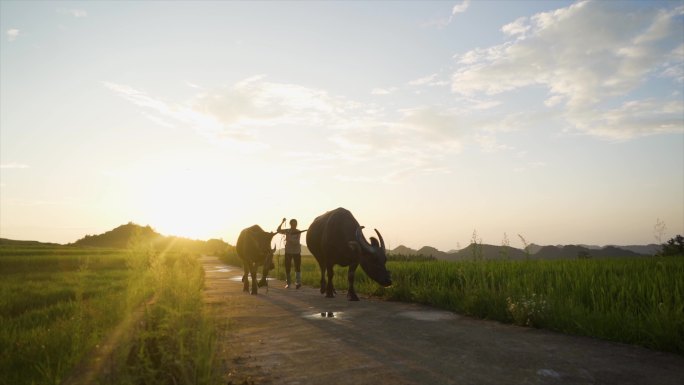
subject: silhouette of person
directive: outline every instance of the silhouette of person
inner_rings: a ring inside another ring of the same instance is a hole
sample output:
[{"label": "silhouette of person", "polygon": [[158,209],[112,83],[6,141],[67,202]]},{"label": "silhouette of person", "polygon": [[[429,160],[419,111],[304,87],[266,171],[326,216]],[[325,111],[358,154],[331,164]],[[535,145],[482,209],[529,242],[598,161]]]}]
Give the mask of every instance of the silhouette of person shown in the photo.
[{"label": "silhouette of person", "polygon": [[277,233],[285,234],[285,258],[286,280],[286,284],[285,288],[291,288],[291,269],[292,259],[294,261],[296,289],[301,288],[301,247],[300,238],[301,234],[307,230],[301,230],[297,229],[297,219],[292,219],[289,221],[290,227],[289,229],[281,229],[286,220],[284,217],[277,229]]}]

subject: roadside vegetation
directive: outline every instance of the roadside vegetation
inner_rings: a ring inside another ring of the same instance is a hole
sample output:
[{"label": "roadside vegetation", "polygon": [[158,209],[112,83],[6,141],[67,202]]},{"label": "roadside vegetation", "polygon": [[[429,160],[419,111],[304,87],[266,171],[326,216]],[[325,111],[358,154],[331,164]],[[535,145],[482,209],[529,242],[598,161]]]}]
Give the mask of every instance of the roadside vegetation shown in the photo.
[{"label": "roadside vegetation", "polygon": [[[117,249],[52,245],[6,241],[0,242],[0,385],[80,383],[98,384],[210,384],[216,382],[217,374],[213,368],[215,330],[212,316],[203,308],[202,297],[204,273],[196,254],[167,242],[164,249],[158,249],[144,239],[133,238],[128,249]],[[91,362],[99,353],[103,343],[120,325],[127,325],[105,362]],[[93,377],[85,376],[94,364],[103,366]]]},{"label": "roadside vegetation", "polygon": [[[441,261],[406,256],[399,261],[388,261],[387,266],[392,273],[393,287],[383,288],[368,278],[360,267],[357,271],[355,284],[356,292],[392,300],[422,303],[476,317],[527,326],[639,345],[659,350],[684,354],[684,257],[654,257],[615,259],[524,260],[520,261],[505,260]],[[314,257],[304,255],[302,263],[303,284],[320,287],[320,271]],[[338,292],[347,288],[346,268],[336,267],[334,283],[341,301],[345,295]],[[273,260],[277,267],[272,274],[281,279],[285,278],[283,257],[276,255]],[[222,258],[229,263],[242,266],[236,255],[227,255]]]},{"label": "roadside vegetation", "polygon": [[87,352],[95,348],[104,335],[150,293],[135,280],[131,270],[127,268],[125,251],[108,249],[83,249],[59,246],[21,245],[9,245],[1,244],[0,252],[0,384],[60,383]]}]

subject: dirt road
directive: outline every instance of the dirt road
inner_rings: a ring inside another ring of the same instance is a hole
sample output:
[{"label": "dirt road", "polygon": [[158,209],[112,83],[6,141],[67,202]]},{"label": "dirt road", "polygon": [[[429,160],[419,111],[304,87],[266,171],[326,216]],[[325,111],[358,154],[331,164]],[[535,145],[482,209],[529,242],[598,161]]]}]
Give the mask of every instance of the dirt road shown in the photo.
[{"label": "dirt road", "polygon": [[637,384],[684,385],[684,357],[637,347],[475,319],[423,306],[364,298],[359,302],[349,302],[341,291],[335,299],[324,298],[315,288],[283,289],[284,281],[271,280],[268,293],[263,288],[256,297],[242,292],[241,269],[225,265],[213,257],[202,257],[207,279],[205,299],[226,323],[219,339],[222,355],[219,360],[227,384],[480,384]]}]

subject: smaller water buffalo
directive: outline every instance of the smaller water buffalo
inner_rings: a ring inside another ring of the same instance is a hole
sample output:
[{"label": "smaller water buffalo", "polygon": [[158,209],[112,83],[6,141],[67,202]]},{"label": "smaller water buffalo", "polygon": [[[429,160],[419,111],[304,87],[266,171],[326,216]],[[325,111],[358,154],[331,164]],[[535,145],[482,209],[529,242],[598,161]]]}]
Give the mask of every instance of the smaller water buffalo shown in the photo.
[{"label": "smaller water buffalo", "polygon": [[355,270],[359,264],[369,277],[381,285],[386,287],[392,284],[390,273],[385,266],[387,259],[385,252],[385,243],[380,233],[375,230],[380,241],[372,237],[369,244],[363,235],[361,226],[350,212],[343,208],[337,208],[316,218],[309,227],[306,239],[308,247],[318,262],[321,270],[321,293],[325,293],[327,298],[334,297],[335,292],[333,284],[333,265],[349,266],[348,273],[348,282],[349,286],[347,297],[351,302],[359,300],[354,288],[354,282]]},{"label": "smaller water buffalo", "polygon": [[[252,281],[252,285],[251,294],[256,295],[258,291],[258,286],[263,286],[267,284],[266,279],[269,270],[273,268],[273,255],[275,251],[275,246],[271,249],[270,244],[272,237],[277,233],[273,232],[266,232],[259,225],[254,225],[241,231],[237,241],[236,248],[237,254],[243,262],[244,270],[242,281],[244,285],[243,291],[249,292],[249,282],[248,275],[251,275]],[[256,275],[259,266],[263,266],[262,275],[261,279],[257,285]]]}]

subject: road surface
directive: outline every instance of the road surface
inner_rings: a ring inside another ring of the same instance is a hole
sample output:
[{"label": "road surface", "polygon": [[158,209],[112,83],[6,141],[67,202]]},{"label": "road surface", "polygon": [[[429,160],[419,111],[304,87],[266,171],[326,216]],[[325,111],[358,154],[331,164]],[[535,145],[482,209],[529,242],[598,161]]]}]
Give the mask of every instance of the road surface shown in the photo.
[{"label": "road surface", "polygon": [[284,289],[284,281],[270,280],[268,292],[262,287],[256,297],[243,292],[241,281],[242,269],[224,264],[214,257],[201,257],[206,273],[205,302],[211,306],[221,321],[218,343],[220,352],[217,362],[227,384],[309,384],[313,385],[414,384],[630,384],[684,385],[684,356],[654,351],[638,347],[476,319],[420,305],[386,301],[361,297],[361,302],[348,302],[344,292],[338,291],[337,299],[324,298],[316,288]]}]

